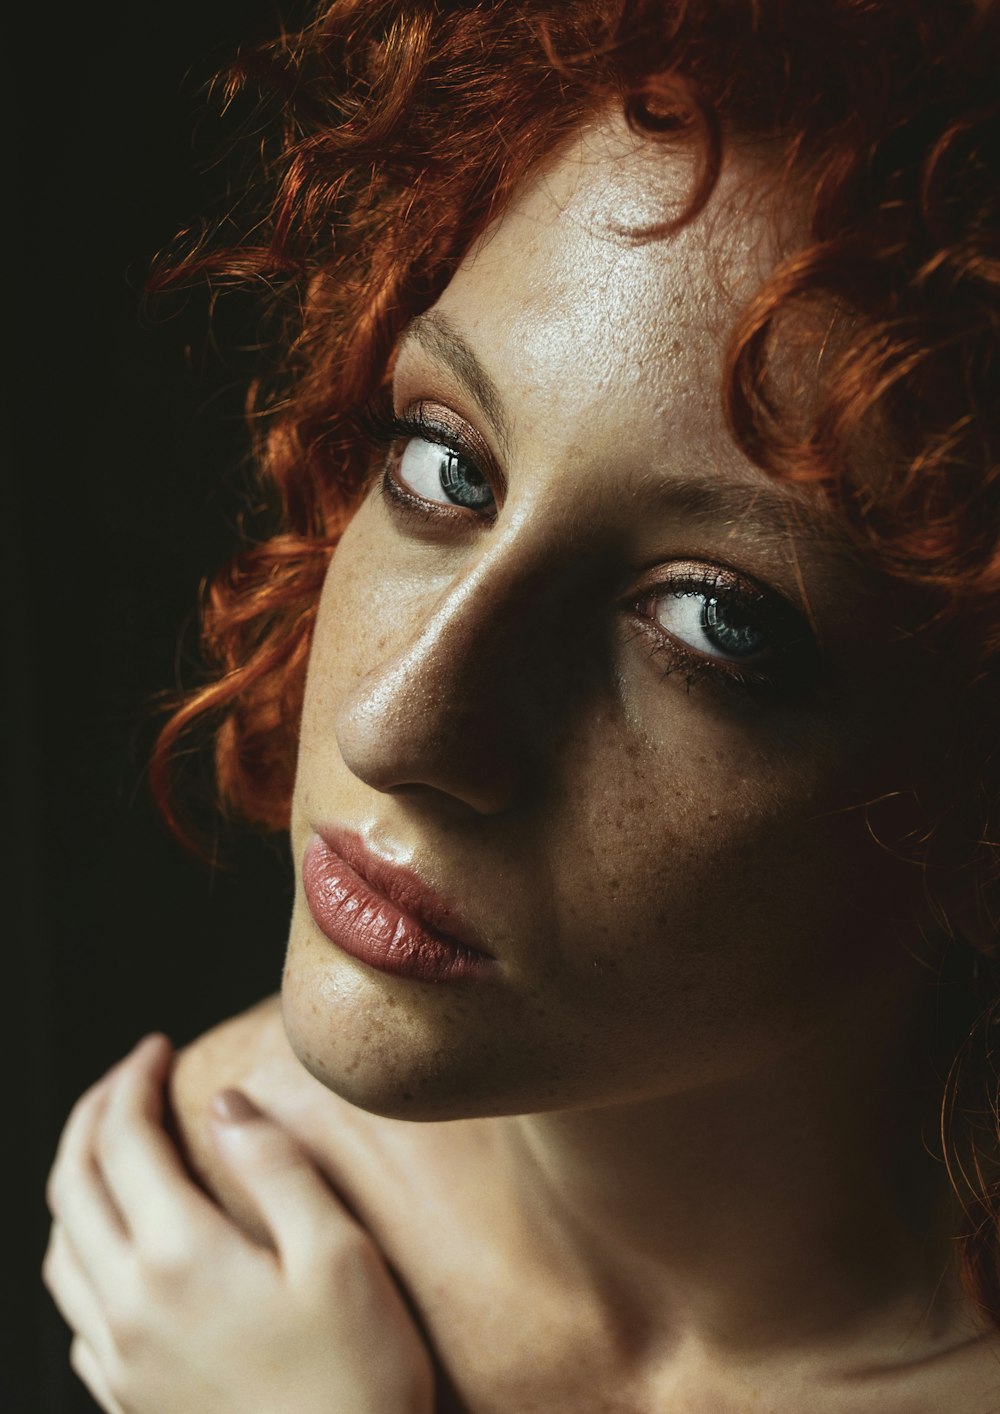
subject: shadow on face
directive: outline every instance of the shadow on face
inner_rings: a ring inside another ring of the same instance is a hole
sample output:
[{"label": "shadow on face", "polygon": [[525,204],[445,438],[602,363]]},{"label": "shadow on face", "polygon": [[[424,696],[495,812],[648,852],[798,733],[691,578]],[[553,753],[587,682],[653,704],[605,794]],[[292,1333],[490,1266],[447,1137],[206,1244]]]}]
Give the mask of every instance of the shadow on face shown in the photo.
[{"label": "shadow on face", "polygon": [[919,926],[920,872],[872,833],[870,805],[909,790],[948,703],[930,664],[899,633],[904,604],[850,552],[829,510],[802,491],[773,482],[745,460],[727,432],[719,393],[725,342],[739,309],[792,237],[745,195],[752,170],[732,163],[705,213],[674,237],[638,242],[625,229],[657,222],[682,199],[690,177],[685,156],[643,146],[616,117],[590,128],[540,170],[462,264],[439,301],[407,329],[394,364],[393,417],[372,486],[331,562],[313,643],[293,815],[293,851],[299,862],[316,831],[351,830],[383,861],[417,871],[481,937],[497,964],[484,978],[435,984],[391,974],[348,955],[319,928],[299,885],[284,984],[286,1026],[302,1061],[326,1083],[369,1108],[412,1117],[523,1111],[670,1095],[783,1062],[822,1035],[833,1050],[856,1052],[868,1032],[908,1033],[927,974]]}]

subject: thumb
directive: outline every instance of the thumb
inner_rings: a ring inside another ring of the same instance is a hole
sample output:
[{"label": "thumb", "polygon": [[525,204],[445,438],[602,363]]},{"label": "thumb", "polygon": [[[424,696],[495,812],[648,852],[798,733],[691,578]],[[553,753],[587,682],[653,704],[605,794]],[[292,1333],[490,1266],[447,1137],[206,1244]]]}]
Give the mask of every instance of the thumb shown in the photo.
[{"label": "thumb", "polygon": [[357,1230],[357,1225],[299,1141],[257,1107],[243,1092],[228,1088],[213,1097],[212,1117],[217,1147],[234,1181],[247,1197],[272,1236],[283,1264],[292,1275],[309,1270],[315,1264],[318,1234],[330,1237],[330,1228],[341,1226],[345,1237]]}]

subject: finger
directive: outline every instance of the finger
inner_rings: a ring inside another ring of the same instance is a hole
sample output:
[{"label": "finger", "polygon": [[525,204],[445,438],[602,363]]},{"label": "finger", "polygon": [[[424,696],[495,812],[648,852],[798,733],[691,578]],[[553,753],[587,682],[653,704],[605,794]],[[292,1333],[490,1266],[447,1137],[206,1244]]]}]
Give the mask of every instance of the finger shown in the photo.
[{"label": "finger", "polygon": [[107,1078],[87,1092],[75,1105],[62,1134],[47,1186],[47,1199],[51,1212],[64,1229],[84,1269],[89,1273],[99,1297],[103,1298],[108,1286],[113,1287],[121,1277],[128,1250],[128,1236],[119,1213],[101,1178],[94,1156],[95,1130],[103,1112],[109,1082]]},{"label": "finger", "polygon": [[124,1407],[112,1396],[102,1365],[89,1345],[78,1335],[72,1343],[70,1351],[70,1365],[87,1388],[97,1404],[108,1414],[126,1414]]},{"label": "finger", "polygon": [[96,1112],[102,1109],[114,1074],[113,1069],[86,1090],[74,1104],[60,1135],[46,1187],[46,1200],[50,1211],[54,1217],[61,1197],[62,1177],[67,1169],[67,1158],[71,1167],[77,1162],[80,1154],[89,1142],[89,1138],[81,1145],[81,1136],[88,1134],[94,1122]]},{"label": "finger", "polygon": [[214,1210],[208,1199],[196,1188],[182,1164],[175,1146],[163,1126],[163,1086],[173,1052],[167,1037],[154,1035],[145,1038],[127,1059],[111,1087],[98,1133],[98,1158],[106,1184],[139,1247],[152,1251],[166,1241],[173,1243],[196,1223],[210,1221]]},{"label": "finger", "polygon": [[332,1243],[351,1241],[363,1232],[300,1143],[278,1124],[265,1115],[239,1090],[225,1090],[214,1097],[212,1118],[218,1148],[235,1181],[247,1195],[274,1238],[282,1263],[293,1277],[316,1267],[318,1239]]},{"label": "finger", "polygon": [[53,1227],[42,1268],[43,1281],[66,1324],[93,1350],[99,1350],[105,1354],[110,1351],[112,1342],[102,1308],[62,1225],[57,1222]]}]

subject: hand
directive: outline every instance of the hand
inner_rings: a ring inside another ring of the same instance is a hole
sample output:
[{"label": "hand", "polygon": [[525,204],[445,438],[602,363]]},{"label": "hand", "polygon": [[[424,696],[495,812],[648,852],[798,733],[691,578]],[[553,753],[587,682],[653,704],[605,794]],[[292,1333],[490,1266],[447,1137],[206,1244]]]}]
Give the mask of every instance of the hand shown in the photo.
[{"label": "hand", "polygon": [[106,1414],[414,1414],[429,1414],[433,1406],[433,1372],[427,1351],[372,1238],[348,1213],[299,1144],[235,1090],[216,1097],[213,1124],[219,1152],[256,1206],[274,1242],[274,1252],[255,1244],[191,1181],[162,1125],[164,1080],[173,1055],[169,1040],[154,1034],[77,1102],[63,1132],[46,1193],[54,1222],[42,1276],[75,1336],[70,1357],[74,1368]]}]

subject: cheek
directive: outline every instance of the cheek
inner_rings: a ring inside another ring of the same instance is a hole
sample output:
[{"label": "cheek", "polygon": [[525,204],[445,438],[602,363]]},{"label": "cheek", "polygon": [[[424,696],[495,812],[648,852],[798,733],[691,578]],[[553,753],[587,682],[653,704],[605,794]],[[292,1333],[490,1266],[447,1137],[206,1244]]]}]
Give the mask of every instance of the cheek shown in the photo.
[{"label": "cheek", "polygon": [[394,645],[405,630],[408,610],[412,613],[420,604],[413,592],[385,570],[391,561],[385,534],[369,501],[361,506],[347,528],[331,560],[322,591],[309,660],[300,737],[300,753],[310,757],[318,747],[328,745],[340,705],[372,669],[392,655]]},{"label": "cheek", "polygon": [[[624,662],[625,696],[588,697],[552,740],[539,805],[525,816],[477,821],[485,869],[469,876],[467,904],[479,923],[490,925],[508,965],[502,1006],[479,997],[443,997],[402,1023],[392,987],[349,992],[349,977],[299,936],[286,986],[290,1016],[302,1029],[301,1044],[335,1050],[325,1017],[338,1015],[339,1068],[359,1065],[371,1086],[420,1066],[444,1068],[457,1086],[503,1094],[503,1105],[532,1107],[537,1075],[560,1076],[551,1093],[588,1095],[723,1075],[769,1049],[784,1048],[854,997],[890,996],[902,953],[887,926],[909,881],[871,839],[862,810],[845,808],[843,781],[852,779],[855,800],[875,794],[870,767],[853,759],[850,731],[792,728],[714,708],[696,686],[689,694],[675,681],[644,689],[637,665]],[[376,507],[361,507],[333,558],[320,604],[303,715],[296,826],[330,810],[348,820],[394,819],[386,798],[352,774],[341,757],[333,725],[349,696],[415,635],[440,590],[436,578],[411,573],[407,549],[390,539]],[[430,823],[454,865],[454,838],[436,816]]]},{"label": "cheek", "polygon": [[385,601],[389,590],[384,572],[373,573],[373,566],[385,565],[377,527],[367,502],[355,514],[330,561],[321,596],[308,672],[308,693],[313,697],[323,697],[328,706],[331,693],[363,674],[378,655],[381,634],[388,620]]},{"label": "cheek", "polygon": [[558,889],[562,962],[594,997],[680,1028],[691,1044],[740,1044],[777,1026],[789,1031],[807,1025],[874,978],[897,968],[901,955],[890,926],[913,879],[872,842],[861,812],[840,809],[837,768],[816,752],[810,770],[723,737],[693,715],[675,718],[675,741],[657,748],[627,739],[580,770],[562,812]]},{"label": "cheek", "polygon": [[[630,691],[628,703],[597,702],[552,743],[544,811],[528,828],[550,871],[558,965],[649,978],[669,974],[672,985],[710,959],[743,986],[765,982],[770,970],[801,968],[812,976],[846,967],[844,939],[872,935],[889,886],[890,858],[873,843],[862,812],[845,808],[843,780],[853,779],[852,798],[862,799],[866,767],[851,769],[845,742],[774,719],[769,727],[712,707],[703,688],[659,683]],[[329,567],[317,620],[303,713],[298,791],[333,800],[365,790],[342,765],[333,730],[342,704],[422,626],[438,582],[413,566],[376,506],[366,502],[352,521]],[[518,864],[535,893],[549,892],[527,853]],[[629,659],[625,677],[645,684],[650,674]]]}]

